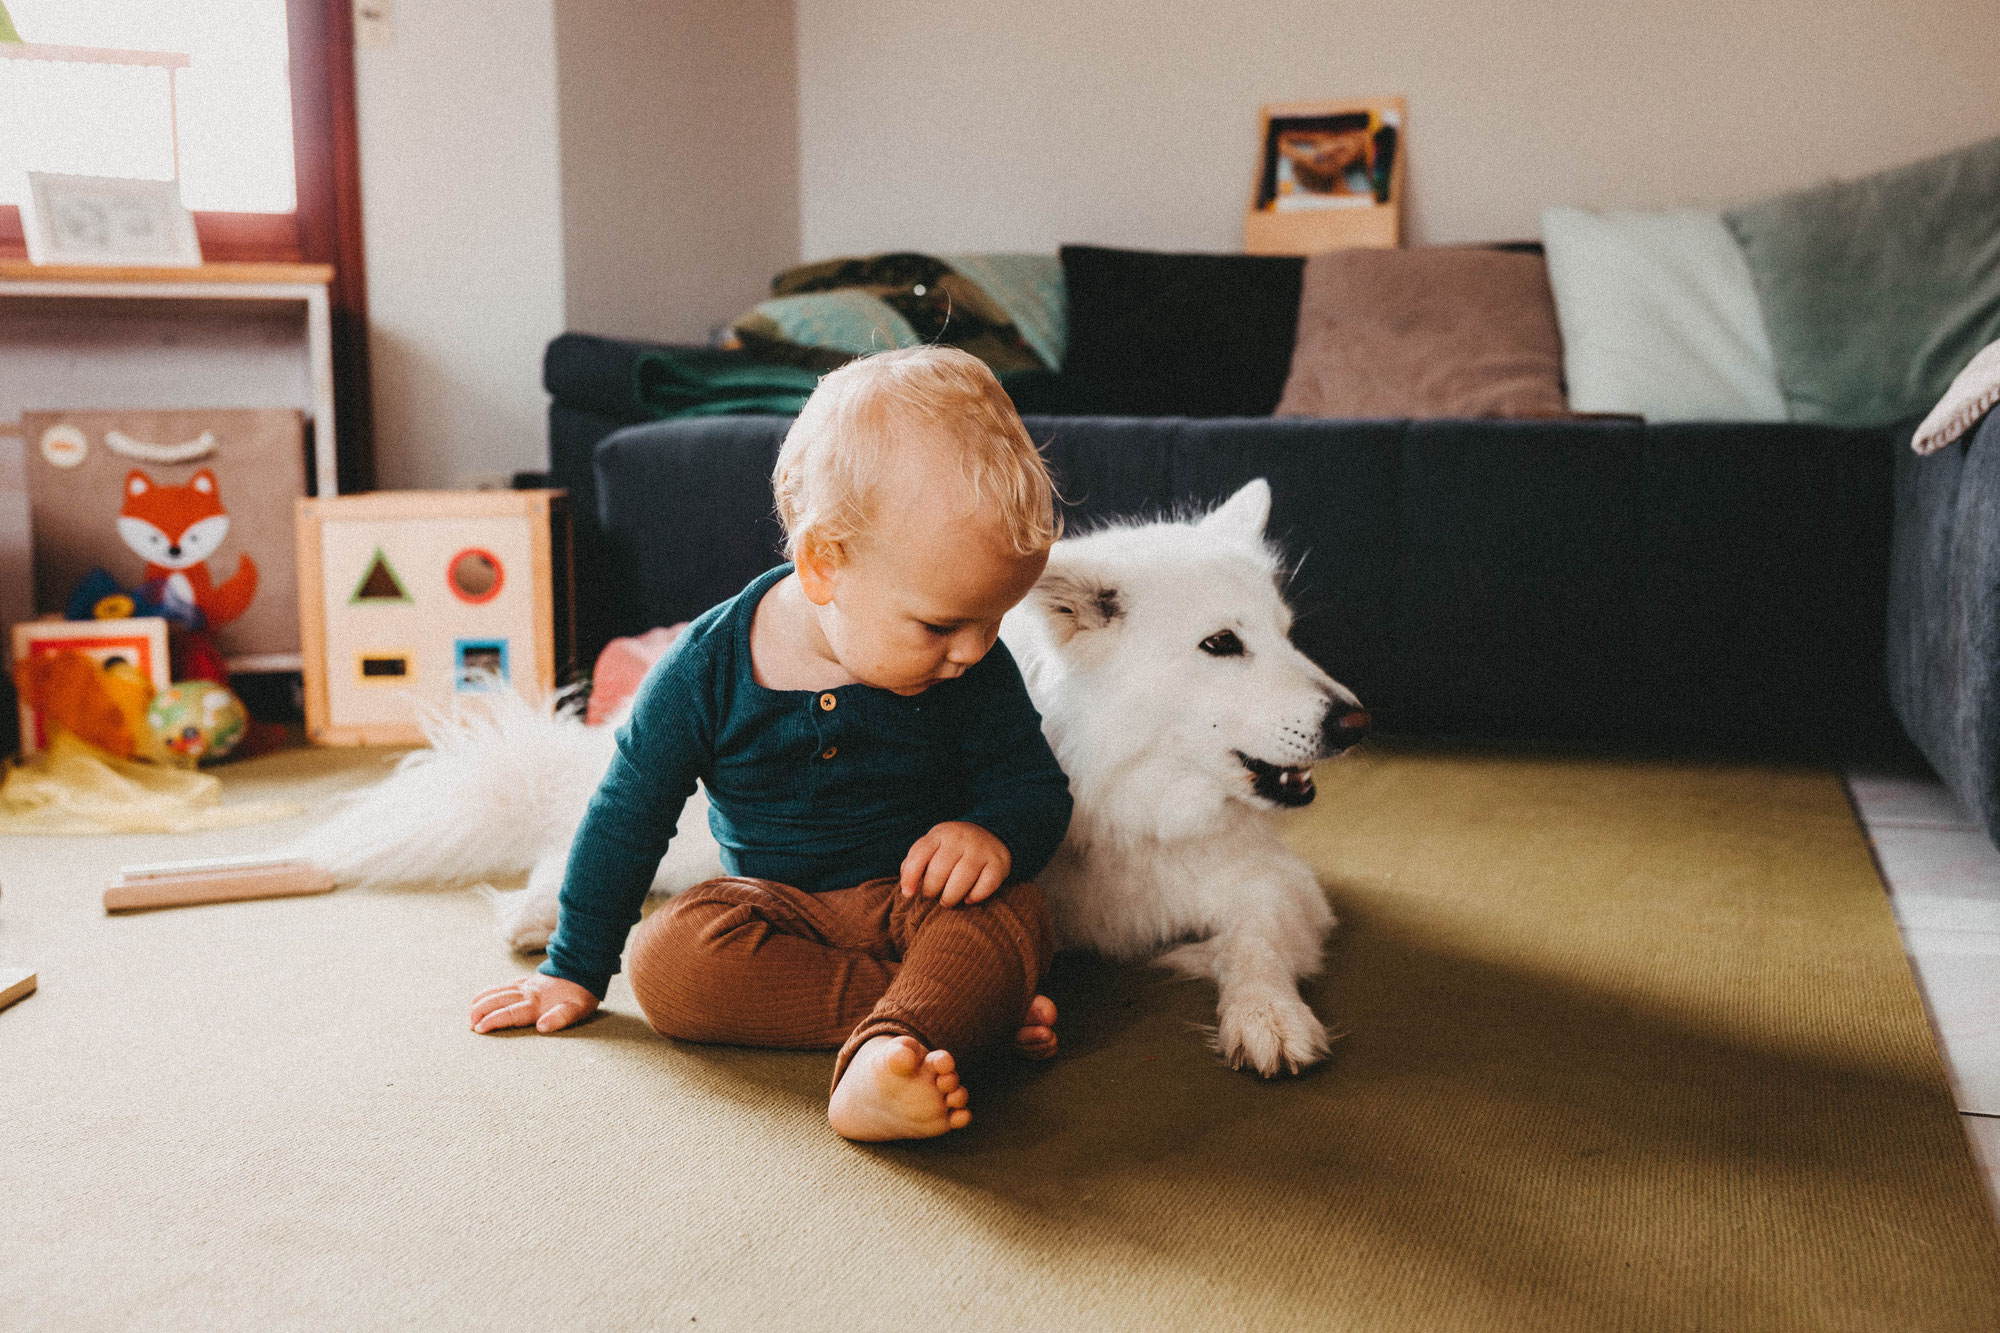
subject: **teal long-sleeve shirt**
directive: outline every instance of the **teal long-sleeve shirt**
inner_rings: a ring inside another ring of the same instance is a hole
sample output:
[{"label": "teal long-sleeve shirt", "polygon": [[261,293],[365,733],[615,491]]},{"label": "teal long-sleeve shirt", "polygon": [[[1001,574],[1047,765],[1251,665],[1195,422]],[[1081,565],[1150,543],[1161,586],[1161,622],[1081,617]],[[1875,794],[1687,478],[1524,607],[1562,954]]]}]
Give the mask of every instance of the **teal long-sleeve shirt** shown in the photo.
[{"label": "teal long-sleeve shirt", "polygon": [[742,593],[699,617],[648,674],[617,737],[617,751],[574,839],[560,896],[559,923],[540,971],[576,982],[602,997],[685,805],[700,780],[708,789],[711,825],[727,872],[820,892],[896,875],[910,847],[938,822],[963,819],[988,829],[1009,848],[1012,881],[1031,879],[1049,862],[1066,831],[1072,807],[1067,781],[1050,750],[1018,669],[1003,643],[962,675],[909,697],[855,683],[829,691],[772,690],[754,681],[749,630],[758,601],[792,569],[785,564],[755,579]]}]

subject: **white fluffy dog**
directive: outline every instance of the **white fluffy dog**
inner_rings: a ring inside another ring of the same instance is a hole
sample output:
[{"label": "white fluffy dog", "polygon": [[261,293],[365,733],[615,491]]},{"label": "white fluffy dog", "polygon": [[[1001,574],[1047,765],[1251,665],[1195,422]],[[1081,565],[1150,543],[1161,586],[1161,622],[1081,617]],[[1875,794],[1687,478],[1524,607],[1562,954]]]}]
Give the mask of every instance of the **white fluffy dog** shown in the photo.
[{"label": "white fluffy dog", "polygon": [[[1258,479],[1201,520],[1125,524],[1059,542],[1035,591],[1007,617],[1003,637],[1018,660],[1077,803],[1066,841],[1037,881],[1048,896],[1061,943],[1128,960],[1145,958],[1218,984],[1217,1050],[1230,1063],[1268,1076],[1309,1066],[1328,1053],[1327,1031],[1299,995],[1298,982],[1317,971],[1334,916],[1312,871],[1280,841],[1270,812],[1313,800],[1311,765],[1358,742],[1368,725],[1356,698],[1291,645],[1279,560],[1264,538],[1271,493]],[[588,800],[612,755],[611,727],[591,728],[504,697],[490,717],[465,716],[432,729],[433,749],[411,755],[394,776],[321,827],[302,849],[347,882],[477,881],[529,874],[525,892],[494,895],[504,940],[521,952],[542,948],[555,926],[564,858]],[[653,887],[668,893],[722,872],[700,797],[691,802]]]}]

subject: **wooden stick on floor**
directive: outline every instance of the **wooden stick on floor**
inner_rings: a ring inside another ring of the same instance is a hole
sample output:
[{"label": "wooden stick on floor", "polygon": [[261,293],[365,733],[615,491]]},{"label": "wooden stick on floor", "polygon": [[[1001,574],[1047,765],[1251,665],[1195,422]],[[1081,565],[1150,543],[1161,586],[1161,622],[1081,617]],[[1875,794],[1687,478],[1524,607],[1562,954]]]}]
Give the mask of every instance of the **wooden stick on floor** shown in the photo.
[{"label": "wooden stick on floor", "polygon": [[336,887],[332,874],[310,862],[250,857],[210,861],[167,862],[125,867],[103,893],[104,910],[115,912],[208,903],[324,893]]},{"label": "wooden stick on floor", "polygon": [[37,974],[33,971],[21,968],[0,967],[0,1009],[4,1009],[31,994],[37,989]]}]

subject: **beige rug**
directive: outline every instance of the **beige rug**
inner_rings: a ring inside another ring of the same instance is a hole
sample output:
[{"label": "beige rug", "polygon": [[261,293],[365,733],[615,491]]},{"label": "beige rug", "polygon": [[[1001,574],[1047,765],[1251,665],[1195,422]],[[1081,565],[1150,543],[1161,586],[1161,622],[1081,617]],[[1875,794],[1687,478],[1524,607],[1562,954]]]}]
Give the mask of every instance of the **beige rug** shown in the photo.
[{"label": "beige rug", "polygon": [[[492,936],[486,906],[462,891],[356,893],[105,918],[97,892],[120,861],[260,848],[295,825],[187,837],[0,841],[0,959],[38,966],[41,992],[0,1015],[0,1329],[389,1328],[1984,1329],[2000,1311],[2000,1252],[1879,883],[1836,778],[1764,769],[1523,760],[1375,749],[1323,770],[1320,801],[1293,825],[1346,922],[1312,1000],[1348,1034],[1325,1069],[1273,1085],[1222,1069],[1201,1046],[1208,988],[1078,959],[1058,963],[1065,1054],[1054,1064],[980,1082],[973,1129],[928,1145],[861,1149],[833,1139],[822,1122],[827,1056],[695,1048],[653,1038],[621,986],[602,1019],[565,1037],[473,1037],[464,1025],[470,995],[518,968]],[[383,756],[306,752],[229,769],[232,798],[323,798],[383,770]]]}]

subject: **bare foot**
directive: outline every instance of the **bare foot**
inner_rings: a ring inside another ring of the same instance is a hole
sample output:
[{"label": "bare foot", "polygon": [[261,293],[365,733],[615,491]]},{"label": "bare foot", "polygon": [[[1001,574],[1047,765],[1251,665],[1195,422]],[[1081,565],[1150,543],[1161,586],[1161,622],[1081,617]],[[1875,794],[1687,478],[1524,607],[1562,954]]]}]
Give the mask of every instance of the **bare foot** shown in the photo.
[{"label": "bare foot", "polygon": [[1017,1053],[1033,1059],[1049,1059],[1056,1053],[1057,1039],[1053,1027],[1057,1017],[1056,1006],[1047,996],[1037,995],[1031,1002],[1024,1019],[1024,1024],[1015,1035],[1014,1042]]},{"label": "bare foot", "polygon": [[829,1100],[828,1120],[838,1135],[855,1141],[882,1141],[934,1137],[965,1126],[970,1122],[969,1093],[960,1083],[951,1054],[941,1050],[928,1052],[912,1037],[883,1035],[869,1039],[854,1054]]}]

